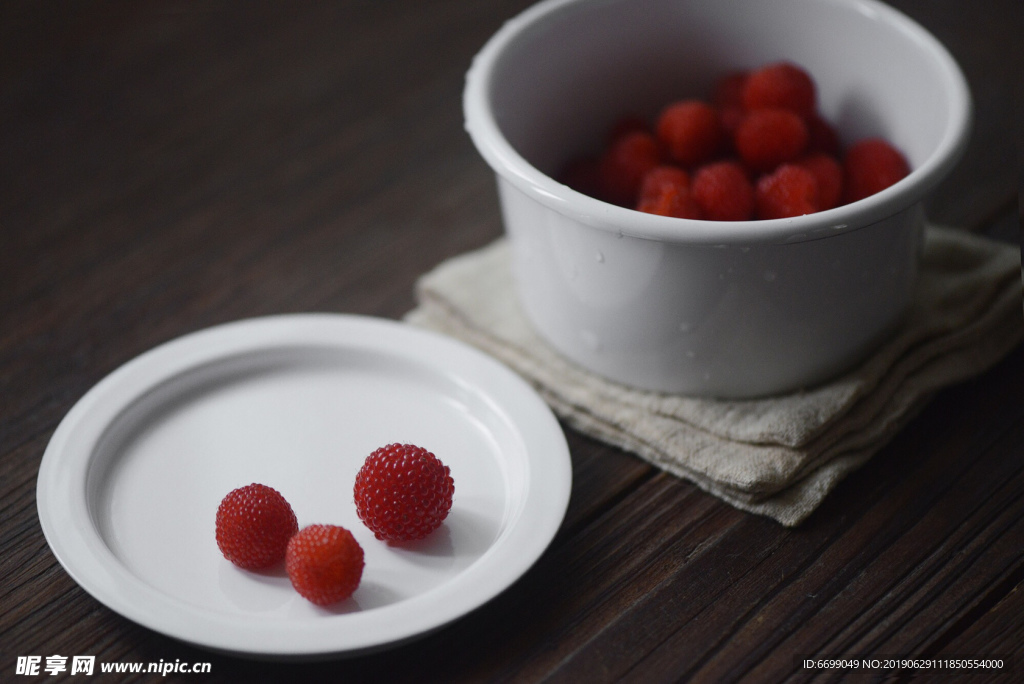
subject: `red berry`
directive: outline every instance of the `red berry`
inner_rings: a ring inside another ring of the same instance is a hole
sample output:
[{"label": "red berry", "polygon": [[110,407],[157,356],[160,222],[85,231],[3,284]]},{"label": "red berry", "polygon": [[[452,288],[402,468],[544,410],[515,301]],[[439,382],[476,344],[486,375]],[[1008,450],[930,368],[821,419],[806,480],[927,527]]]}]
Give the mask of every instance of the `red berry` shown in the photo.
[{"label": "red berry", "polygon": [[754,210],[754,190],[742,167],[736,162],[724,161],[707,165],[697,170],[692,185],[694,198],[707,219],[721,221],[738,221],[752,219]]},{"label": "red berry", "polygon": [[656,214],[660,216],[669,216],[673,218],[701,218],[700,208],[693,200],[693,194],[687,189],[667,189],[662,194],[644,199],[637,203],[637,211],[641,211],[647,214]]},{"label": "red berry", "polygon": [[286,560],[286,570],[293,587],[306,599],[320,606],[326,606],[345,599],[352,595],[359,585],[364,567],[364,552],[349,530],[339,526],[329,525],[310,525],[294,535],[287,545]]},{"label": "red berry", "polygon": [[900,151],[882,139],[873,138],[860,141],[849,148],[844,161],[845,181],[844,202],[852,202],[870,196],[894,184],[909,174],[910,166]]},{"label": "red berry", "polygon": [[698,219],[702,218],[701,210],[694,200],[691,191],[687,188],[678,188],[666,187],[660,193],[649,195],[640,199],[635,209],[642,212],[676,218]]},{"label": "red berry", "polygon": [[624,206],[632,206],[635,202],[640,183],[645,174],[660,163],[660,150],[657,142],[651,134],[640,131],[634,131],[623,135],[610,146],[600,160],[598,169],[602,198],[606,201]]},{"label": "red berry", "polygon": [[367,457],[355,480],[354,495],[358,516],[380,541],[407,541],[421,539],[439,527],[450,511],[454,489],[454,483],[449,470],[434,454],[420,447],[408,444],[392,444],[376,450]]},{"label": "red berry", "polygon": [[656,129],[658,139],[665,148],[669,157],[682,166],[694,166],[706,162],[719,150],[722,138],[721,125],[717,111],[706,103],[696,100],[687,100],[674,103],[663,110],[658,119]]},{"label": "red berry", "polygon": [[668,165],[661,165],[651,170],[644,176],[640,186],[639,195],[640,199],[660,194],[665,188],[688,189],[690,185],[690,176],[682,169]]},{"label": "red berry", "polygon": [[818,212],[818,193],[817,182],[813,174],[805,168],[791,164],[783,164],[773,173],[762,177],[758,182],[755,189],[756,212],[759,219],[768,219],[785,218]]},{"label": "red berry", "polygon": [[768,65],[752,71],[746,80],[743,88],[742,97],[743,106],[749,110],[769,108],[782,108],[793,112],[802,117],[810,117],[816,111],[816,88],[813,80],[805,70],[794,64],[783,62]]},{"label": "red berry", "polygon": [[290,505],[278,491],[265,485],[254,483],[230,492],[219,505],[216,516],[216,541],[224,557],[240,568],[257,569],[269,567],[283,559],[289,539],[298,530],[297,519]]},{"label": "red berry", "polygon": [[799,159],[795,163],[811,172],[816,178],[818,189],[818,202],[819,210],[826,210],[838,206],[842,195],[843,177],[842,167],[834,157],[823,153],[813,153]]},{"label": "red berry", "polygon": [[794,160],[803,153],[807,145],[809,136],[806,124],[801,118],[792,112],[784,109],[760,109],[748,113],[737,129],[735,136],[735,146],[744,163],[754,171],[770,171],[780,164]]},{"label": "red berry", "polygon": [[698,205],[694,200],[691,192],[687,189],[665,189],[661,194],[641,199],[636,206],[637,211],[658,215],[676,218],[699,219],[703,217]]},{"label": "red berry", "polygon": [[655,168],[646,174],[642,182],[636,209],[642,212],[678,218],[701,219],[700,211],[692,196],[689,175],[683,170],[676,167],[664,165]]}]

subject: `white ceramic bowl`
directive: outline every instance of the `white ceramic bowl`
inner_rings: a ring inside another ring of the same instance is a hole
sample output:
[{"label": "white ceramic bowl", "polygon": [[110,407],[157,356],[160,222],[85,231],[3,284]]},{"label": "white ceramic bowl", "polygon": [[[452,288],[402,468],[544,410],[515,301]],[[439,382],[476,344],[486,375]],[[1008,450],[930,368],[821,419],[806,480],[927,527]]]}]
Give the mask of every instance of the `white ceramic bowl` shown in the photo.
[{"label": "white ceramic bowl", "polygon": [[[512,244],[514,274],[522,307],[542,337],[575,363],[623,384],[659,391],[728,398],[768,395],[814,385],[852,366],[892,331],[908,307],[916,274],[924,219],[920,201],[953,166],[966,146],[971,115],[970,94],[958,66],[937,40],[908,17],[874,0],[547,0],[507,22],[474,59],[463,94],[467,129],[478,150],[496,173],[504,223]],[[807,67],[818,85],[820,112],[837,126],[844,145],[868,136],[884,136],[905,152],[914,170],[905,180],[867,199],[816,214],[768,221],[716,222],[661,217],[614,206],[575,192],[552,178],[570,158],[597,152],[612,121],[632,111],[652,118],[662,106],[681,97],[704,96],[722,73],[783,60]]]}]

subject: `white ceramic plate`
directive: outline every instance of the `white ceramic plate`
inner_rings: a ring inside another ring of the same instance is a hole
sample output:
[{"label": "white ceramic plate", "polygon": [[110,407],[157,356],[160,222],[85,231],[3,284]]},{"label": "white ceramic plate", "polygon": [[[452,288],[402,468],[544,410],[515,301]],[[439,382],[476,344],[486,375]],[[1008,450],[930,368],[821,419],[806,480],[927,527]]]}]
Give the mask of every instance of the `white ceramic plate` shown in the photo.
[{"label": "white ceramic plate", "polygon": [[[120,367],[83,396],[59,425],[44,454],[37,484],[37,504],[42,529],[58,561],[85,590],[117,613],[154,630],[199,646],[235,654],[276,658],[330,657],[384,647],[424,634],[461,616],[503,591],[536,561],[560,526],[570,495],[571,469],[565,437],[550,410],[524,381],[493,359],[461,343],[392,321],[347,315],[305,314],[260,318],[218,326],[163,344]],[[256,481],[276,488],[289,500],[302,526],[323,522],[348,527],[366,551],[363,580],[353,597],[328,609],[317,608],[294,592],[282,568],[260,573],[240,570],[221,557],[213,535],[216,510],[225,493]],[[378,542],[356,517],[352,492],[356,472],[370,451],[392,442],[413,443],[433,451],[451,470],[455,483],[454,505],[445,523],[426,540],[402,547]]]}]

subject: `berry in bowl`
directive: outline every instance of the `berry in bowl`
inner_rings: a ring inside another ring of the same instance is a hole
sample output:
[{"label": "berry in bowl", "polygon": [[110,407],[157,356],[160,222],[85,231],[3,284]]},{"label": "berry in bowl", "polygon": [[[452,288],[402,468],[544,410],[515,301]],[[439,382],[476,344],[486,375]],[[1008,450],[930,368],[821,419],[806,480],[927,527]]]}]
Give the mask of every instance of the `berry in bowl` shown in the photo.
[{"label": "berry in bowl", "polygon": [[817,111],[816,83],[807,71],[797,65],[782,62],[747,71],[730,72],[717,80],[709,100],[686,99],[667,104],[652,123],[636,115],[625,116],[613,125],[607,136],[608,144],[599,156],[573,159],[557,178],[567,186],[593,198],[661,216],[722,221],[786,218],[827,210],[878,193],[910,174],[909,163],[900,151],[883,138],[861,139],[845,150],[833,125]]},{"label": "berry in bowl", "polygon": [[[496,176],[518,298],[537,333],[572,362],[614,381],[648,390],[725,398],[766,396],[813,386],[852,367],[897,327],[911,302],[924,226],[921,202],[958,160],[966,144],[971,114],[970,94],[958,66],[938,41],[910,18],[875,0],[545,0],[512,19],[478,53],[467,76],[464,101],[467,131]],[[811,89],[785,86],[795,71],[810,80]]]}]

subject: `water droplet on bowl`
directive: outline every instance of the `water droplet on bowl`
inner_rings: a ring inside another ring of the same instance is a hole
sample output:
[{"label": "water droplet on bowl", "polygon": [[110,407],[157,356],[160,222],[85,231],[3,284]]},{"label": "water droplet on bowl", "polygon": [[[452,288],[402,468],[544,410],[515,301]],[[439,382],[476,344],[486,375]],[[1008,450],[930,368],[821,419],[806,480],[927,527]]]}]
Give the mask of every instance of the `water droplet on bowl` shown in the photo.
[{"label": "water droplet on bowl", "polygon": [[597,263],[604,263],[605,259],[604,253],[599,250],[597,250],[595,254],[595,259]]},{"label": "water droplet on bowl", "polygon": [[691,359],[696,358],[696,353],[695,351],[691,349],[692,350],[687,350],[685,353],[686,357]]},{"label": "water droplet on bowl", "polygon": [[769,282],[773,282],[777,277],[777,273],[769,270],[764,272],[763,276],[765,281]]},{"label": "water droplet on bowl", "polygon": [[692,331],[694,326],[691,322],[687,321],[683,321],[679,323],[678,328],[681,332],[688,333]]}]

